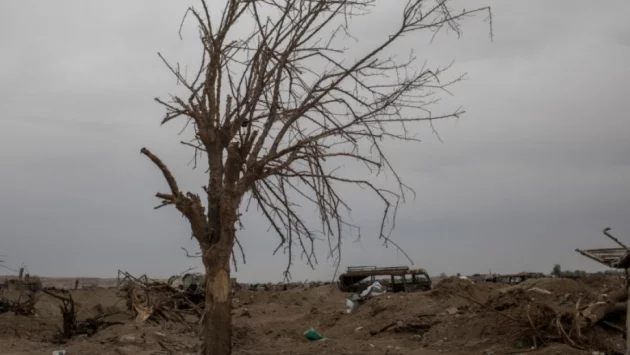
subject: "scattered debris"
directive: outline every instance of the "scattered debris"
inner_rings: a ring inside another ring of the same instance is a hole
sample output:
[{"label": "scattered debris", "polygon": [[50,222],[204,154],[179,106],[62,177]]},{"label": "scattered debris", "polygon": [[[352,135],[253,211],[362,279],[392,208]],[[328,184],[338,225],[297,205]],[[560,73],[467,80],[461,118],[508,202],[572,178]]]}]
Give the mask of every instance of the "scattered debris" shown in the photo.
[{"label": "scattered debris", "polygon": [[[582,250],[576,249],[577,252],[602,264],[612,268],[620,269],[624,269],[626,278],[624,286],[612,293],[601,298],[599,302],[593,303],[578,313],[578,318],[576,321],[578,329],[596,324],[611,314],[618,313],[622,313],[627,316],[630,315],[630,298],[628,294],[630,291],[630,279],[628,279],[630,266],[630,248],[610,233],[611,228],[605,228],[602,233],[622,248],[598,249]],[[621,330],[625,333],[626,342],[626,354],[630,353],[630,336],[627,335],[630,331],[630,319],[626,319],[625,330],[623,327],[608,323],[607,326]]]},{"label": "scattered debris", "polygon": [[241,309],[241,314],[239,315],[243,317],[247,317],[251,318],[251,314],[248,309],[244,307],[244,308]]},{"label": "scattered debris", "polygon": [[98,331],[117,324],[123,324],[120,322],[113,322],[102,320],[107,314],[101,314],[95,317],[87,318],[81,321],[77,321],[77,305],[72,296],[68,291],[67,296],[47,290],[41,290],[46,294],[62,302],[59,308],[62,315],[62,328],[57,332],[53,338],[53,342],[61,344],[78,335],[84,335],[91,336],[98,332]]},{"label": "scattered debris", "polygon": [[38,293],[42,290],[42,284],[41,279],[37,276],[32,276],[28,273],[24,275],[24,268],[21,267],[18,278],[6,278],[4,282],[0,284],[0,291],[13,292],[19,293],[18,299],[9,299],[4,296],[0,297],[0,314],[3,313],[12,312],[17,315],[26,316],[32,316],[36,314],[35,306],[38,300],[37,297]]},{"label": "scattered debris", "polygon": [[137,337],[131,334],[126,334],[121,336],[116,340],[117,343],[126,344],[134,344],[136,345],[141,344],[145,342],[145,338]]},{"label": "scattered debris", "polygon": [[[627,297],[623,287],[624,281],[615,274],[574,280],[562,278],[540,278],[509,286],[499,283],[472,282],[458,277],[447,278],[436,283],[431,291],[418,293],[385,293],[367,300],[350,315],[337,307],[349,296],[333,286],[259,292],[242,288],[232,297],[235,353],[246,355],[258,355],[281,352],[282,347],[290,347],[295,354],[305,354],[311,351],[334,354],[355,353],[370,355],[389,355],[413,353],[419,348],[426,348],[429,353],[482,353],[505,354],[516,353],[577,355],[599,351],[606,354],[624,354],[624,312],[616,309]],[[12,313],[0,315],[0,336],[15,344],[26,353],[32,352],[44,340],[67,343],[62,347],[70,353],[97,352],[104,346],[111,347],[108,352],[126,355],[140,353],[191,354],[199,352],[198,312],[184,301],[174,301],[187,295],[183,289],[163,281],[128,276],[119,289],[90,289],[46,291],[75,302],[76,332],[68,342],[65,336],[53,340],[54,326],[58,324],[62,334],[63,316],[59,309],[63,301],[45,294],[38,298],[38,317],[16,316]],[[300,338],[295,338],[295,329],[307,329],[312,326],[317,335],[304,333]],[[369,290],[365,289],[365,296],[381,294],[377,283]],[[125,324],[104,328],[99,325],[98,320]],[[334,335],[335,341],[318,344],[316,339]],[[83,324],[89,318],[96,319],[90,331]],[[4,294],[14,301],[22,292],[11,292]],[[106,315],[114,311],[121,313],[110,317]],[[203,301],[196,306],[203,311]],[[529,291],[533,289],[545,290],[550,292]],[[145,324],[137,324],[134,317]],[[116,306],[117,296],[122,298]]]},{"label": "scattered debris", "polygon": [[307,340],[313,341],[324,340],[325,338],[320,334],[312,328],[311,328],[306,331],[305,332],[304,334]]},{"label": "scattered debris", "polygon": [[514,284],[518,284],[526,281],[532,279],[538,279],[548,277],[544,274],[540,273],[526,272],[511,274],[475,274],[468,279],[474,282],[488,282],[495,283]]},{"label": "scattered debris", "polygon": [[454,315],[458,313],[458,308],[456,307],[450,307],[445,310],[445,313],[450,315]]},{"label": "scattered debris", "polygon": [[[23,277],[21,272],[20,276],[11,278],[6,278],[4,283],[0,284],[0,290],[17,290],[34,292],[35,293],[41,290],[43,286],[41,279],[37,276],[26,273]],[[20,271],[23,272],[23,269]]]},{"label": "scattered debris", "polygon": [[406,321],[398,320],[400,321],[394,321],[379,329],[370,331],[370,335],[373,336],[384,332],[391,329],[394,333],[413,333],[420,336],[430,329],[433,326],[439,322],[437,321],[432,321],[428,322],[416,320],[412,320]]},{"label": "scattered debris", "polygon": [[534,292],[542,294],[550,295],[551,293],[550,291],[536,287],[534,287],[529,289],[528,288],[527,292]]},{"label": "scattered debris", "polygon": [[362,303],[366,300],[386,293],[385,288],[377,281],[376,281],[368,287],[362,292],[359,294],[353,294],[350,298],[346,299],[346,313],[350,313],[356,310],[359,306]]},{"label": "scattered debris", "polygon": [[0,299],[0,313],[12,312],[17,315],[26,316],[32,316],[36,314],[35,306],[37,302],[37,297],[35,292],[27,291],[22,294],[26,297],[23,301],[21,296],[16,299],[18,300],[11,300],[4,297]]},{"label": "scattered debris", "polygon": [[171,286],[167,283],[158,281],[150,280],[145,276],[137,278],[124,271],[118,271],[123,277],[123,281],[119,282],[119,289],[127,300],[127,307],[135,316],[137,322],[142,323],[149,321],[159,322],[161,321],[187,323],[187,315],[193,315],[200,318],[203,314],[203,305],[204,295],[198,283],[199,279],[192,277],[187,278],[186,282],[182,283],[183,287],[173,287],[172,285],[179,285],[171,278]]}]

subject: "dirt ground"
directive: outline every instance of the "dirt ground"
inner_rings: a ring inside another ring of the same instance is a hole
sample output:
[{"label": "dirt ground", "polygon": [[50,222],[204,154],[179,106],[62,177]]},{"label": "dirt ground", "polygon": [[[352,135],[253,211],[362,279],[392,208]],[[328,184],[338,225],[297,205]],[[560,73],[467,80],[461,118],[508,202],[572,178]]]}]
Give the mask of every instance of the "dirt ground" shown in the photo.
[{"label": "dirt ground", "polygon": [[[233,301],[234,342],[236,355],[314,355],[318,354],[341,355],[351,354],[386,355],[484,354],[489,355],[525,353],[540,355],[592,354],[595,349],[610,355],[622,350],[623,336],[616,330],[596,326],[583,335],[585,344],[565,345],[570,342],[561,336],[556,339],[551,336],[555,328],[545,328],[549,308],[561,319],[563,314],[575,312],[576,304],[587,304],[620,285],[620,280],[613,278],[602,277],[577,281],[566,279],[546,279],[530,280],[516,286],[485,283],[474,284],[467,280],[449,278],[441,281],[430,292],[385,294],[368,300],[352,313],[345,313],[345,300],[348,296],[332,285],[284,291],[237,291]],[[79,305],[78,320],[104,313],[113,315],[106,317],[109,322],[121,322],[98,332],[90,337],[80,336],[64,344],[52,344],[51,340],[62,323],[58,301],[45,294],[39,294],[35,316],[22,316],[7,312],[0,314],[0,354],[51,354],[53,350],[67,349],[67,354],[136,355],[163,354],[194,354],[199,345],[197,318],[187,318],[187,322],[162,322],[158,324],[138,324],[127,311],[125,302],[116,288],[89,287],[70,292]],[[307,341],[303,332],[312,327],[327,339],[319,341]],[[542,344],[532,344],[536,335],[544,336],[543,331],[550,334]],[[19,297],[18,291],[5,292],[4,297]],[[518,319],[528,320],[537,327],[530,327]]]}]

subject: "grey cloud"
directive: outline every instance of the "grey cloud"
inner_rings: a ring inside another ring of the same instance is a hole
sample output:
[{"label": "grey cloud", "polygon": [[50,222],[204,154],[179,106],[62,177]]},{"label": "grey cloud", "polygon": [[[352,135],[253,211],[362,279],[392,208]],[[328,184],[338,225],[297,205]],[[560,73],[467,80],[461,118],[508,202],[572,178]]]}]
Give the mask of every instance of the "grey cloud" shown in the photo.
[{"label": "grey cloud", "polygon": [[[439,142],[428,125],[413,126],[422,144],[385,143],[393,164],[418,195],[401,206],[393,238],[418,264],[433,272],[547,271],[557,262],[570,269],[598,270],[598,265],[574,253],[573,248],[609,245],[599,232],[608,225],[623,239],[630,233],[627,213],[630,209],[630,168],[626,100],[630,80],[627,12],[630,4],[621,0],[602,5],[585,1],[513,2],[456,1],[456,7],[493,6],[494,41],[490,43],[484,14],[463,21],[463,38],[441,35],[429,45],[429,36],[408,36],[389,53],[406,58],[412,47],[419,60],[434,66],[456,62],[448,76],[467,71],[469,79],[452,88],[455,97],[445,95],[434,111],[443,113],[463,105],[468,113],[460,119],[434,123],[444,143]],[[173,209],[153,210],[155,192],[167,188],[159,172],[138,153],[145,145],[161,155],[186,189],[198,191],[205,179],[202,170],[189,168],[191,152],[178,144],[183,123],[159,127],[163,112],[152,98],[181,90],[155,53],[161,51],[168,59],[192,66],[196,63],[196,31],[192,22],[184,27],[184,42],[176,34],[187,3],[145,1],[94,3],[71,1],[52,4],[24,1],[0,3],[0,83],[0,242],[1,252],[12,267],[24,262],[32,272],[47,275],[113,276],[118,268],[164,277],[201,263],[185,257],[180,247],[195,250],[186,221]],[[352,221],[363,228],[359,242],[356,233],[345,235],[342,267],[353,264],[407,264],[406,258],[393,247],[385,248],[375,236],[382,207],[374,197],[353,187],[342,190],[353,206]],[[244,280],[280,279],[288,261],[285,255],[271,256],[279,240],[268,228],[268,223],[253,208],[244,216],[245,230],[238,232],[246,250],[247,264],[240,265],[237,277]],[[381,1],[371,16],[352,20],[359,43],[348,41],[348,59],[370,48],[397,24],[399,8]],[[333,261],[326,258],[327,244],[320,242],[319,266],[312,271],[296,256],[292,274],[295,279],[323,279],[333,277]],[[343,170],[349,175],[366,176],[359,164],[348,162]],[[380,186],[393,187],[392,176],[374,178]],[[301,211],[307,217],[314,213],[310,205]]]}]

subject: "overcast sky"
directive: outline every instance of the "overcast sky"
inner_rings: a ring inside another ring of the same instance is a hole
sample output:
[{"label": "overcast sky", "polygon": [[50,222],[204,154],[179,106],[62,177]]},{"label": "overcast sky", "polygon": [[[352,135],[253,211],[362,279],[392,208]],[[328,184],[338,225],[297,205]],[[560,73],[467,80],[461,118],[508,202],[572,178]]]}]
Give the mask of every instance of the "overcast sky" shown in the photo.
[{"label": "overcast sky", "polygon": [[[627,106],[630,95],[630,2],[624,1],[466,1],[465,8],[488,4],[493,8],[494,42],[490,42],[485,14],[463,21],[463,38],[445,34],[428,44],[425,36],[407,38],[393,49],[405,57],[413,46],[418,57],[434,66],[456,61],[451,74],[468,72],[468,80],[459,84],[443,105],[463,105],[467,112],[460,120],[437,123],[443,143],[425,125],[417,132],[422,144],[390,144],[387,148],[399,173],[419,194],[402,206],[393,238],[406,250],[418,267],[426,267],[431,274],[450,273],[548,271],[558,262],[566,269],[600,270],[597,264],[575,253],[574,248],[615,247],[600,232],[609,226],[619,238],[630,243],[630,123]],[[115,276],[118,268],[161,278],[200,264],[186,257],[180,248],[196,249],[185,220],[173,209],[153,210],[155,193],[166,186],[160,173],[138,152],[143,145],[158,153],[180,180],[180,186],[194,190],[203,184],[203,172],[189,169],[190,152],[178,144],[181,125],[159,126],[163,111],[152,99],[176,90],[176,84],[155,54],[159,51],[181,63],[194,62],[198,43],[191,23],[182,42],[177,33],[183,13],[195,1],[0,1],[0,253],[14,269],[24,263],[32,273],[48,276]],[[382,208],[365,195],[352,198],[354,222],[364,227],[360,244],[348,235],[342,265],[408,265],[403,256],[376,240],[376,221]],[[278,239],[254,210],[245,217],[246,230],[238,232],[248,257],[235,276],[244,281],[281,279],[286,257],[271,255]],[[348,42],[354,54],[360,53],[387,35],[386,29],[398,24],[401,7],[382,0],[371,16],[355,20],[351,29],[361,43]],[[292,274],[295,280],[329,279],[334,271],[322,245],[319,264],[313,272],[297,260]]]}]

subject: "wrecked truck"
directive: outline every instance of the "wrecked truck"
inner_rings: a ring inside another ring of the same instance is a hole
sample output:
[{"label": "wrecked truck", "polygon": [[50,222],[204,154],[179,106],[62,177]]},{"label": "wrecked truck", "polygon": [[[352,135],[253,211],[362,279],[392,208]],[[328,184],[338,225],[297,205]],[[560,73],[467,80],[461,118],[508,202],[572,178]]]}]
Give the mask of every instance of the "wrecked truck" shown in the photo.
[{"label": "wrecked truck", "polygon": [[432,281],[425,269],[420,268],[416,269],[411,269],[407,266],[384,267],[368,266],[353,266],[347,268],[347,271],[339,276],[338,287],[343,292],[359,293],[365,290],[372,284],[377,281],[384,287],[387,292],[403,292],[426,291],[432,289]]}]

